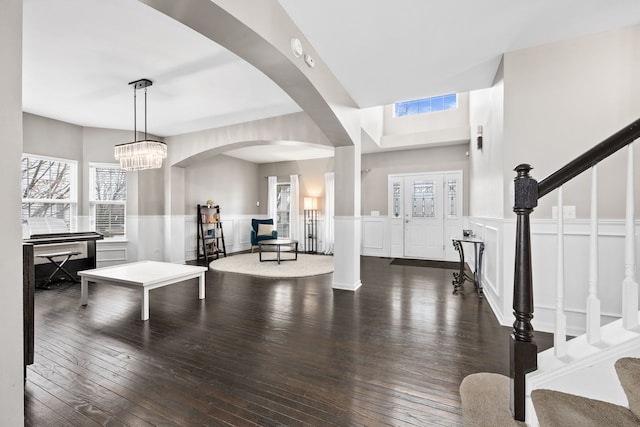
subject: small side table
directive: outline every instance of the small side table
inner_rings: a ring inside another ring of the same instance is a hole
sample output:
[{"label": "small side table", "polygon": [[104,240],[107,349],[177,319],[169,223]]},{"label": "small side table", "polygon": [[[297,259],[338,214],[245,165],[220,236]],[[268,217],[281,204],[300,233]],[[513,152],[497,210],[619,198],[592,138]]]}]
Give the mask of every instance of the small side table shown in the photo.
[{"label": "small side table", "polygon": [[[459,270],[460,271],[452,273],[454,278],[452,282],[454,288],[453,293],[457,294],[459,290],[463,285],[465,281],[473,282],[479,297],[483,298],[482,277],[482,257],[485,246],[484,242],[480,239],[473,237],[463,237],[461,238],[452,238],[454,248],[458,251],[460,257]],[[474,260],[475,258],[473,277],[470,277],[465,270],[465,261],[463,243],[473,244],[474,248]]]},{"label": "small side table", "polygon": [[[275,261],[279,264],[283,261],[297,261],[298,255],[298,241],[289,239],[272,239],[268,240],[262,240],[258,242],[259,248],[259,261],[262,262],[271,261]],[[283,251],[291,251],[295,253],[295,258],[288,258],[282,259],[281,255],[283,245],[287,248]],[[262,255],[264,251],[265,252],[276,252],[276,259],[263,259]],[[262,248],[267,246],[271,247],[275,247],[275,250],[265,250]]]}]

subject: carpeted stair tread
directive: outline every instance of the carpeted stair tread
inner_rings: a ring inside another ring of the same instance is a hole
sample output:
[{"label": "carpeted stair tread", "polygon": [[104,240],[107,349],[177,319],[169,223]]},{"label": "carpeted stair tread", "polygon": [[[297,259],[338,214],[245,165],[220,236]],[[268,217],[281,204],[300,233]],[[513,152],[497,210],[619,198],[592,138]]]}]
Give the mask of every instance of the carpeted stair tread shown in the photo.
[{"label": "carpeted stair tread", "polygon": [[610,403],[565,393],[553,390],[537,389],[532,392],[532,398],[540,427],[600,427],[604,426],[639,427],[640,420],[629,409]]},{"label": "carpeted stair tread", "polygon": [[460,393],[462,402],[463,424],[466,427],[476,427],[481,426],[502,427],[527,426],[524,422],[515,421],[509,409],[509,398],[510,400],[509,383],[510,379],[506,376],[492,373],[475,373],[464,378],[460,386]]},{"label": "carpeted stair tread", "polygon": [[630,410],[638,417],[640,418],[640,359],[636,358],[627,357],[616,360],[615,367],[618,377],[627,397]]}]

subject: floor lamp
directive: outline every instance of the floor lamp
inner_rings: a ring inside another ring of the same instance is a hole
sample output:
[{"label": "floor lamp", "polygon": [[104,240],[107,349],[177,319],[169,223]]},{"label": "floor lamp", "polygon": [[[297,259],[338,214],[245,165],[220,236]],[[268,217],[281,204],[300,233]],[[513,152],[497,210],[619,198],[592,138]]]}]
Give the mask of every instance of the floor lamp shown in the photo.
[{"label": "floor lamp", "polygon": [[317,197],[304,197],[304,209],[305,231],[305,251],[308,253],[317,253]]}]

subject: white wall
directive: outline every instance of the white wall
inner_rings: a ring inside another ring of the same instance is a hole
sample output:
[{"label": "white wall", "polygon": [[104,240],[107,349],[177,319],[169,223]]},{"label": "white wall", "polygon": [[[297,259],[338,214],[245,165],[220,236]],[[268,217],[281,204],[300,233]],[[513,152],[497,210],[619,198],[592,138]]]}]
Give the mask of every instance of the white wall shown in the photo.
[{"label": "white wall", "polygon": [[[504,91],[503,68],[501,64],[491,88],[484,89],[471,92],[469,98],[469,118],[471,130],[471,140],[469,148],[470,158],[470,165],[469,192],[469,213],[473,216],[482,216],[492,218],[502,218],[504,202],[503,184],[505,180],[503,166],[504,136],[503,132],[504,126]],[[480,124],[483,128],[483,149],[477,149],[477,128]],[[512,175],[508,175],[507,179],[512,179]]]},{"label": "white wall", "polygon": [[[637,118],[640,110],[640,83],[633,72],[640,67],[640,26],[628,28],[505,54],[502,65],[491,88],[473,92],[470,96],[470,116],[472,131],[479,123],[485,126],[483,151],[471,147],[471,217],[468,225],[486,240],[484,278],[486,299],[503,325],[513,323],[512,306],[515,239],[515,217],[512,211],[513,168],[520,163],[530,163],[534,168],[531,175],[540,180]],[[624,185],[626,149],[599,165],[599,213],[604,234],[600,239],[603,324],[619,315],[621,264],[624,257],[621,247],[622,224],[618,219],[624,218]],[[571,334],[584,329],[584,300],[587,289],[585,250],[588,246],[586,224],[579,219],[589,217],[590,187],[590,171],[564,187],[564,204],[576,206],[577,220],[566,223],[570,234],[566,240],[566,305],[570,311],[568,322]],[[534,327],[539,330],[552,330],[555,299],[555,225],[547,223],[557,199],[555,192],[542,199],[532,215],[532,235],[534,295]],[[636,172],[636,188],[640,188],[638,174]],[[635,149],[637,166],[640,149]],[[639,211],[636,196],[636,216]]]},{"label": "white wall", "polygon": [[469,93],[458,93],[458,108],[454,110],[448,110],[439,112],[401,117],[394,117],[393,105],[384,106],[384,132],[380,145],[384,148],[391,148],[399,146],[411,147],[432,146],[466,143],[469,139]]},{"label": "white wall", "polygon": [[0,339],[2,346],[0,356],[0,417],[2,425],[11,426],[20,426],[24,424],[23,348],[22,293],[22,276],[20,211],[21,201],[19,182],[21,174],[22,126],[22,0],[7,0],[0,3],[0,53],[2,57],[0,64],[0,138],[2,144],[3,154],[0,159],[3,181],[8,184],[0,186],[0,196],[3,201],[3,207],[0,211],[0,224],[2,224],[2,247],[0,251],[0,269],[3,278],[0,288]]}]

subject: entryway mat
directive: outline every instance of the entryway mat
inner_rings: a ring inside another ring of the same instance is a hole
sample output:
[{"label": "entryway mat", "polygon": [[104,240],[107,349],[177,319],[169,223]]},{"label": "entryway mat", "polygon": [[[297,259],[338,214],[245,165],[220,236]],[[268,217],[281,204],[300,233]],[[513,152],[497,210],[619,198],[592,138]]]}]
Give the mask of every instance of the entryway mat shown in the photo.
[{"label": "entryway mat", "polygon": [[457,262],[444,261],[426,260],[410,259],[398,258],[394,258],[390,264],[393,265],[424,267],[438,268],[451,269],[455,270],[459,269],[459,263]]}]

